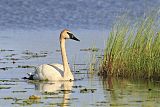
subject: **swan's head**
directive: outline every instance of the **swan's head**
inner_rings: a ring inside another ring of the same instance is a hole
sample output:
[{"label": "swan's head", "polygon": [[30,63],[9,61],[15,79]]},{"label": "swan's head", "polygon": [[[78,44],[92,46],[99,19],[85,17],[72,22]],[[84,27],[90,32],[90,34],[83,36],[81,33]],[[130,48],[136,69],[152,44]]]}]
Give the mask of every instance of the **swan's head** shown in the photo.
[{"label": "swan's head", "polygon": [[72,39],[77,41],[81,41],[80,40],[76,38],[73,34],[73,33],[66,29],[65,29],[61,32],[60,37],[60,39]]}]

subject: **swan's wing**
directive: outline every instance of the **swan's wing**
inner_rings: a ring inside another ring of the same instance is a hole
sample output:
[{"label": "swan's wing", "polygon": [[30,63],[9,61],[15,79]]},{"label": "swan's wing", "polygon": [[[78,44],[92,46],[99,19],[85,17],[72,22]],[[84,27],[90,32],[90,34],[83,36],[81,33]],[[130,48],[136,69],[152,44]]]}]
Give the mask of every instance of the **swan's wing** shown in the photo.
[{"label": "swan's wing", "polygon": [[52,67],[58,71],[59,71],[59,72],[63,77],[64,73],[64,68],[62,64],[46,64]]},{"label": "swan's wing", "polygon": [[40,80],[62,80],[63,78],[63,73],[64,75],[63,70],[63,65],[59,64],[42,64],[44,65],[39,65],[41,66],[37,67],[34,74],[33,79]]}]

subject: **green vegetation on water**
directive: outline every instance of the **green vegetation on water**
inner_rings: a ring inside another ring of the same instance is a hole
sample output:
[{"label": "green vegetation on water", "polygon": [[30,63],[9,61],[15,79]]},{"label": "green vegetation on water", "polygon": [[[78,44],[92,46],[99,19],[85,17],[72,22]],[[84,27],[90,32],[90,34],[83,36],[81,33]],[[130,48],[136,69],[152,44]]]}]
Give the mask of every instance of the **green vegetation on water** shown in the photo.
[{"label": "green vegetation on water", "polygon": [[113,29],[111,31],[109,36],[107,40],[106,47],[104,54],[104,56],[99,74],[105,77],[109,75],[120,77],[131,78],[138,78],[149,79],[160,80],[160,28],[159,24],[160,25],[159,21],[160,17],[158,13],[159,12],[154,12],[150,15],[135,23],[132,22],[132,24],[125,18],[124,18],[114,25]]}]

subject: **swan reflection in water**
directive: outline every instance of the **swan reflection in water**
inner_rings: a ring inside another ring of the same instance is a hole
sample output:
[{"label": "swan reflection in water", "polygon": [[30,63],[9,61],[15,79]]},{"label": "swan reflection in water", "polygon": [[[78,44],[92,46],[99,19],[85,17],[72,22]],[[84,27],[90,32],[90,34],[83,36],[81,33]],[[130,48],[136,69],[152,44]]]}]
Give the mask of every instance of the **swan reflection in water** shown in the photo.
[{"label": "swan reflection in water", "polygon": [[63,99],[61,103],[61,107],[65,107],[70,105],[68,105],[69,103],[70,95],[72,91],[73,81],[58,81],[54,82],[39,82],[35,84],[35,89],[42,93],[53,93],[53,96],[56,96],[55,97],[54,99],[54,97],[53,97],[53,101],[55,98],[63,98],[61,99]]}]

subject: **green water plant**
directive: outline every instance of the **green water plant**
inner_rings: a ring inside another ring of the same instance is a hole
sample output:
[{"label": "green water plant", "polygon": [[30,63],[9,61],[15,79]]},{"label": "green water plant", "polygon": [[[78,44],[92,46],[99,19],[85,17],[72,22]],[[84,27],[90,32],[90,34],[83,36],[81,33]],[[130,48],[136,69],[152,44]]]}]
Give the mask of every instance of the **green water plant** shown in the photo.
[{"label": "green water plant", "polygon": [[124,18],[121,19],[115,24],[110,33],[106,43],[106,48],[104,52],[104,57],[102,61],[101,68],[99,74],[105,77],[108,75],[116,76],[121,77],[132,77],[148,79],[160,79],[160,37],[159,20],[159,16],[158,12],[151,13],[151,15],[147,16],[142,19],[135,22],[134,24],[130,22]]}]

